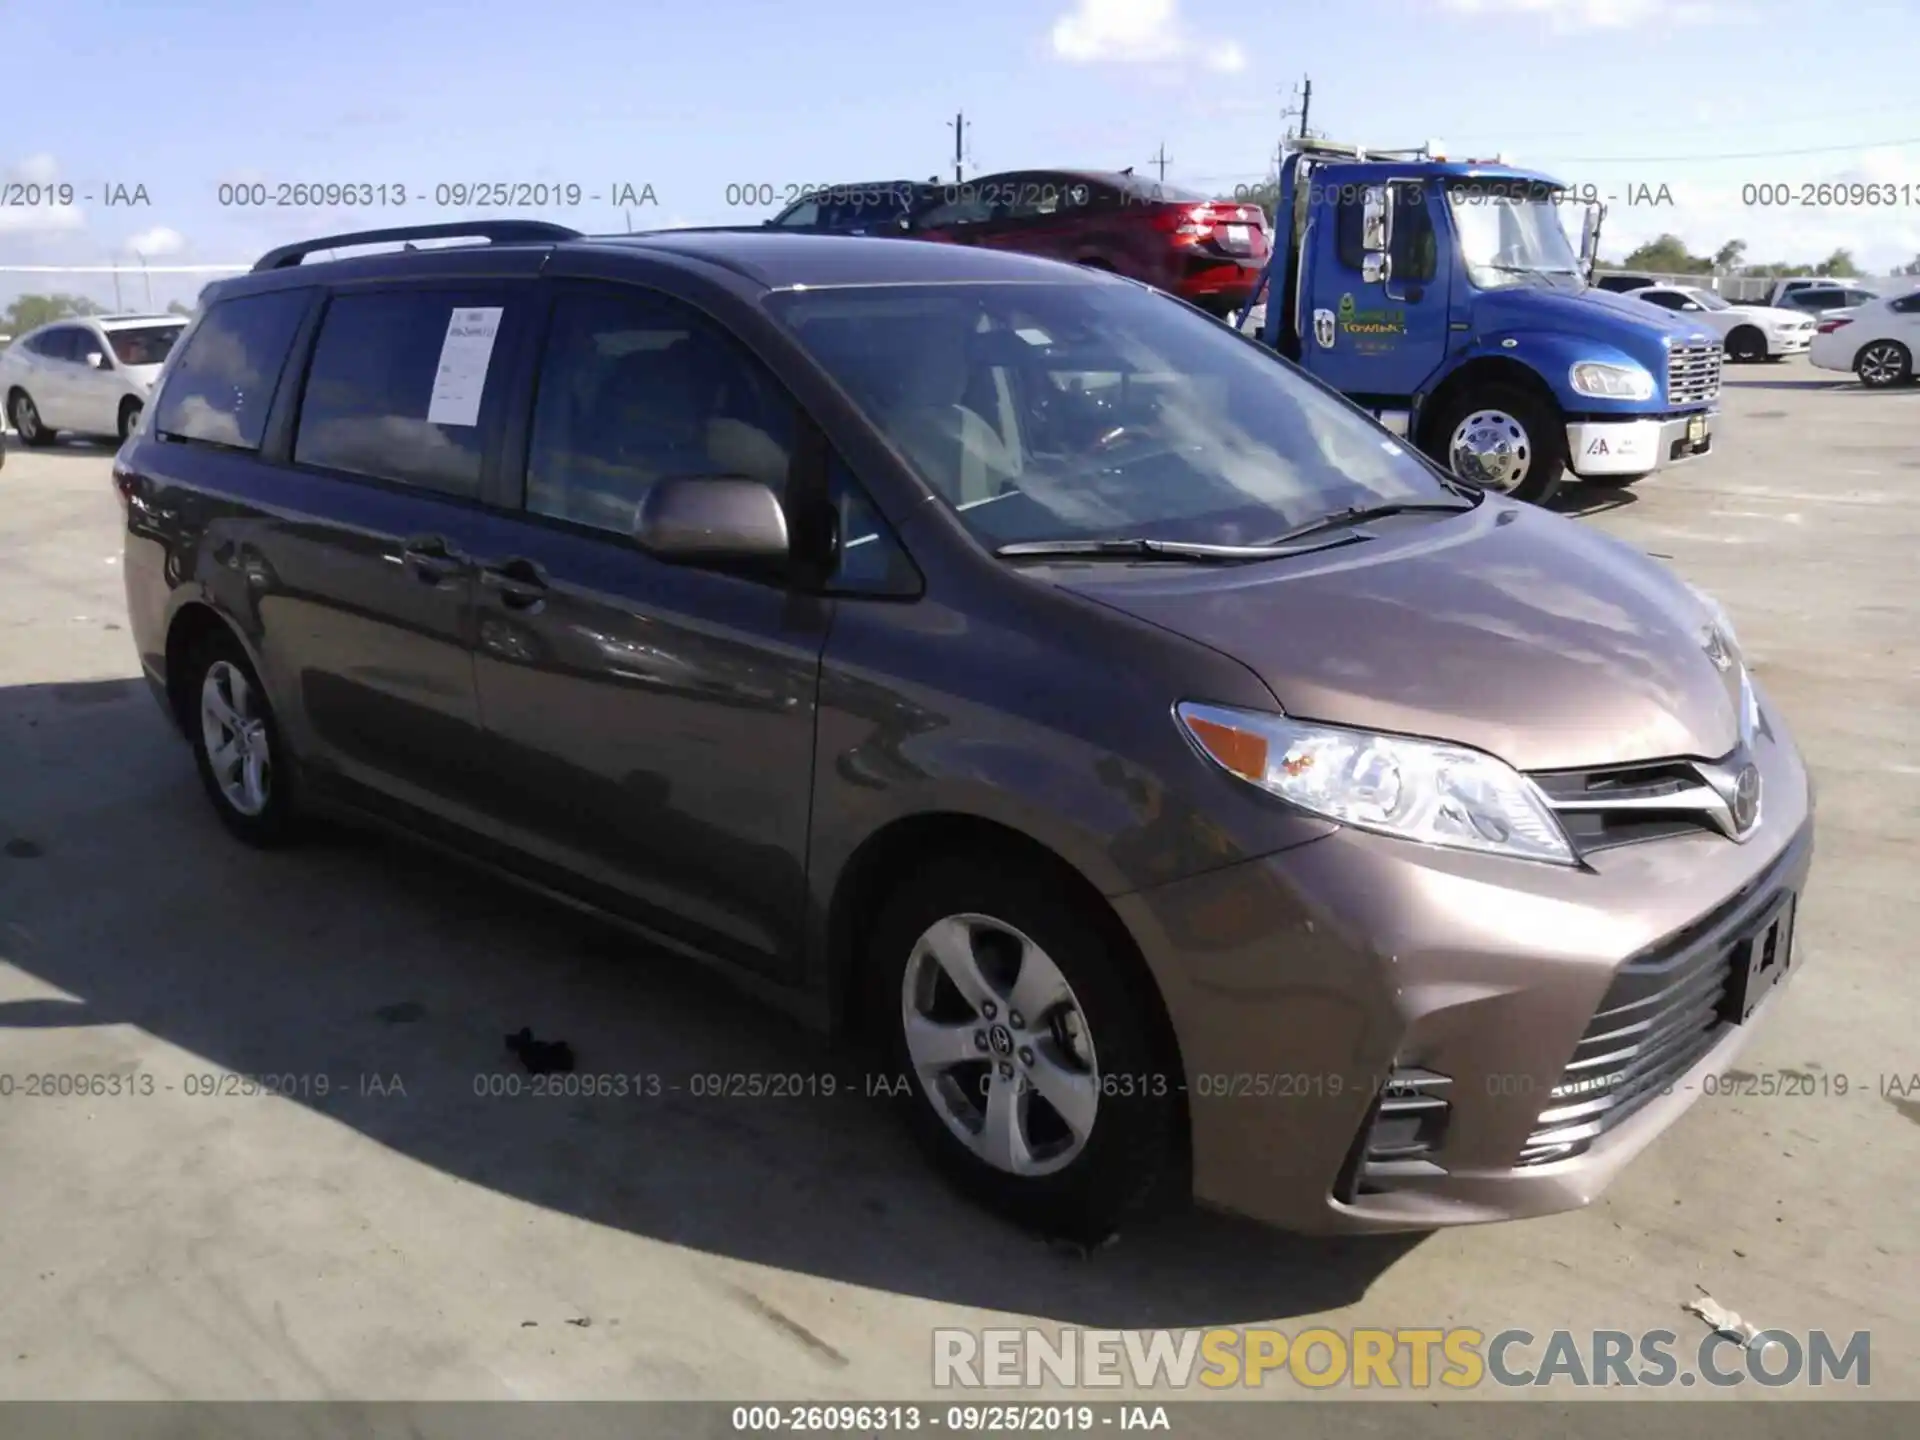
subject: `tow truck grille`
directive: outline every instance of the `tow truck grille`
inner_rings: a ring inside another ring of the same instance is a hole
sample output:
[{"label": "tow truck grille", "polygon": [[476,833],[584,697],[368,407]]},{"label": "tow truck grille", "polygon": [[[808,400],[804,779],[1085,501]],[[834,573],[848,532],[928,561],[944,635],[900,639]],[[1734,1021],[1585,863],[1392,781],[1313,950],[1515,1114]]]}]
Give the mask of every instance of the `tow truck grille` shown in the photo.
[{"label": "tow truck grille", "polygon": [[1710,402],[1720,394],[1723,353],[1721,344],[1713,343],[1672,347],[1670,354],[1668,385],[1668,404],[1675,407]]}]

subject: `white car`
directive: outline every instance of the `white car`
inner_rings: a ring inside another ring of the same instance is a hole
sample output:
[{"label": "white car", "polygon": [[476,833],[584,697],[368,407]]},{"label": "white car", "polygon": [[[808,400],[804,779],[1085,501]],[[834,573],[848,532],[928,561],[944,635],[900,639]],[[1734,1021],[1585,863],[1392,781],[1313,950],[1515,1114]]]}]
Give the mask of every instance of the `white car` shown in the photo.
[{"label": "white car", "polygon": [[27,447],[49,444],[60,431],[124,439],[136,424],[166,358],[188,322],[179,315],[79,316],[43,325],[17,338],[0,356],[0,403],[14,431]]},{"label": "white car", "polygon": [[1811,364],[1819,368],[1856,374],[1862,384],[1871,388],[1885,388],[1910,382],[1915,377],[1915,356],[1920,353],[1920,290],[1900,297],[1881,298],[1820,319],[1810,355]]},{"label": "white car", "polygon": [[1720,333],[1727,356],[1734,361],[1776,359],[1809,351],[1815,335],[1817,318],[1804,312],[1767,306],[1731,304],[1713,291],[1698,287],[1657,285],[1630,291],[1631,298],[1684,314]]}]

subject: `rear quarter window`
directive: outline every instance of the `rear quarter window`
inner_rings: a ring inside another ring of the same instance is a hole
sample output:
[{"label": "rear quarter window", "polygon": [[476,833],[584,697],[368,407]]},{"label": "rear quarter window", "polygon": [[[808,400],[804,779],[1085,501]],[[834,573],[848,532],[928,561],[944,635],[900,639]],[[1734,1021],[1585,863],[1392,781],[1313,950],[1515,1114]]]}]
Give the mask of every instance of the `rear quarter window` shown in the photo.
[{"label": "rear quarter window", "polygon": [[309,303],[310,291],[295,289],[238,297],[220,302],[207,312],[174,362],[155,411],[155,430],[163,438],[195,440],[241,449],[259,450],[269,409],[295,335]]},{"label": "rear quarter window", "polygon": [[[302,400],[293,456],[295,463],[472,498],[478,495],[483,460],[482,399],[498,391],[504,369],[493,352],[505,306],[500,293],[462,289],[397,290],[334,296],[322,320]],[[456,365],[473,372],[459,387],[446,383],[442,368]]]}]

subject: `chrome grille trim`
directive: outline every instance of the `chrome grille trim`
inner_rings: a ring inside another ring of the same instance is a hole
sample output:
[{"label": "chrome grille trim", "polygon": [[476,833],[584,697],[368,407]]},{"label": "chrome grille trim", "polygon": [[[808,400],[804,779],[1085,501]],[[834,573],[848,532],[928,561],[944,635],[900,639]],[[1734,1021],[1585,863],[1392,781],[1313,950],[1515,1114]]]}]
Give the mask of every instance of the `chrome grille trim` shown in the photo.
[{"label": "chrome grille trim", "polygon": [[1744,945],[1761,919],[1770,916],[1786,890],[1786,879],[1809,843],[1804,837],[1789,846],[1762,876],[1703,918],[1622,965],[1570,1058],[1514,1163],[1519,1169],[1572,1158],[1661,1094],[1664,1088],[1693,1068],[1733,1026],[1721,1010],[1736,963],[1743,963]]},{"label": "chrome grille trim", "polygon": [[1683,406],[1710,402],[1720,395],[1723,359],[1723,347],[1720,341],[1704,344],[1673,346],[1670,352],[1666,403],[1673,406]]}]

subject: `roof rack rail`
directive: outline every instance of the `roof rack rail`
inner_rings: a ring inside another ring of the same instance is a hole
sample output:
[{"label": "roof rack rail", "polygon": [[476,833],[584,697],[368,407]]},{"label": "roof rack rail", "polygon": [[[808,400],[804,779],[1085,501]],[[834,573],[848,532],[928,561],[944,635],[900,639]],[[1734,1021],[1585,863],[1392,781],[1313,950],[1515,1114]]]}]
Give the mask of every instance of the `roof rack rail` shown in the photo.
[{"label": "roof rack rail", "polygon": [[492,243],[522,243],[581,239],[580,231],[548,222],[520,220],[481,220],[469,222],[438,223],[354,232],[323,237],[275,248],[263,256],[253,267],[254,273],[298,265],[311,253],[350,246],[429,239],[482,238]]}]

